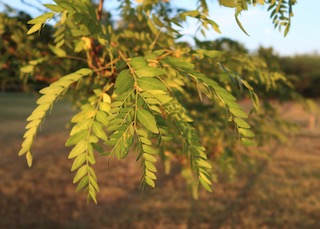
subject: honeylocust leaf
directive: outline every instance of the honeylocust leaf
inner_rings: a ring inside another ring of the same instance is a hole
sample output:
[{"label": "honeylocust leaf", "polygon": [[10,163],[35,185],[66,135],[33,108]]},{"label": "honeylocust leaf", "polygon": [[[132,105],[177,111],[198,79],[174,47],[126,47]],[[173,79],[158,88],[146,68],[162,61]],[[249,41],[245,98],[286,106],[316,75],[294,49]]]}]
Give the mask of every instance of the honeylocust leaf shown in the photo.
[{"label": "honeylocust leaf", "polygon": [[73,180],[73,183],[76,183],[83,177],[87,174],[87,165],[83,165],[77,172]]},{"label": "honeylocust leaf", "polygon": [[135,73],[138,77],[142,78],[140,77],[155,77],[157,76],[166,74],[166,71],[162,69],[158,68],[150,67],[145,67],[143,68],[138,69],[140,70],[135,71]]},{"label": "honeylocust leaf", "polygon": [[69,154],[68,158],[71,159],[76,157],[85,152],[85,151],[87,147],[87,142],[85,141],[80,141],[80,142],[76,144],[74,148],[73,148]]},{"label": "honeylocust leaf", "polygon": [[120,94],[125,91],[129,89],[129,88],[133,88],[134,82],[134,80],[131,74],[129,69],[124,69],[126,70],[122,70],[118,76],[115,83],[115,93]]},{"label": "honeylocust leaf", "polygon": [[144,109],[138,109],[137,114],[137,118],[139,122],[143,125],[150,131],[155,134],[159,133],[159,130],[156,123],[155,117],[148,111]]},{"label": "honeylocust leaf", "polygon": [[159,80],[155,78],[151,78],[143,77],[144,78],[140,78],[137,80],[139,87],[146,91],[151,90],[157,90],[166,91],[166,86]]},{"label": "honeylocust leaf", "polygon": [[137,70],[141,68],[147,67],[148,66],[148,62],[142,57],[134,57],[136,58],[131,58],[133,59],[129,62],[133,68],[134,67]]},{"label": "honeylocust leaf", "polygon": [[155,183],[152,179],[147,176],[145,178],[146,183],[150,186],[154,188],[155,187]]}]

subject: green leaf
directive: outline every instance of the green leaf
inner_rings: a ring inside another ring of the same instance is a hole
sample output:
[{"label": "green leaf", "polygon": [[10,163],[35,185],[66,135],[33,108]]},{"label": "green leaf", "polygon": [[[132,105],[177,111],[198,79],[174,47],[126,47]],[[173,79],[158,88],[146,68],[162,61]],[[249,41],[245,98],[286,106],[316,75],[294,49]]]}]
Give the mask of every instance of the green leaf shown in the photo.
[{"label": "green leaf", "polygon": [[152,162],[156,162],[157,161],[155,157],[149,154],[145,153],[144,152],[143,156],[145,159],[146,160]]},{"label": "green leaf", "polygon": [[199,176],[200,174],[200,179],[201,179],[206,183],[210,185],[212,184],[210,180],[209,179],[208,175],[205,171],[205,174],[204,172],[200,172]]},{"label": "green leaf", "polygon": [[84,153],[82,154],[81,154],[77,157],[76,158],[73,163],[71,169],[71,171],[75,171],[77,169],[82,165],[83,165],[86,160],[86,154]]},{"label": "green leaf", "polygon": [[145,161],[145,165],[148,170],[152,172],[157,172],[157,170],[155,166],[150,162],[149,161]]},{"label": "green leaf", "polygon": [[155,155],[153,154],[158,154],[158,151],[155,149],[154,149],[148,145],[144,145],[146,144],[142,145],[142,148],[145,153],[151,154]]},{"label": "green leaf", "polygon": [[46,112],[44,111],[37,111],[39,112],[34,112],[25,120],[30,121],[41,119],[40,120],[44,117]]},{"label": "green leaf", "polygon": [[69,154],[68,159],[71,159],[76,157],[85,152],[87,148],[88,144],[87,142],[83,140],[76,144],[74,148],[73,148]]},{"label": "green leaf", "polygon": [[93,189],[92,191],[93,187],[92,188],[91,190],[89,186],[89,195],[92,200],[97,204],[96,193]]},{"label": "green leaf", "polygon": [[147,176],[145,178],[146,183],[150,186],[154,188],[155,187],[155,183],[152,179]]},{"label": "green leaf", "polygon": [[241,23],[236,14],[235,17],[235,18],[238,25],[244,33],[248,36],[249,36],[249,35],[244,28]]},{"label": "green leaf", "polygon": [[92,118],[93,117],[94,117],[97,111],[93,109],[91,110],[84,110],[74,116],[73,117],[71,120],[72,123],[77,123],[85,121]]},{"label": "green leaf", "polygon": [[99,189],[96,179],[90,179],[90,182],[91,184],[98,193],[99,191]]},{"label": "green leaf", "polygon": [[110,104],[102,102],[101,101],[99,108],[100,110],[106,112],[107,114],[110,110]]},{"label": "green leaf", "polygon": [[61,48],[55,46],[49,45],[49,47],[53,53],[54,53],[59,57],[63,57],[67,56],[67,55],[66,51]]},{"label": "green leaf", "polygon": [[223,88],[219,86],[214,86],[216,87],[213,87],[217,94],[224,100],[227,100],[224,102],[232,101],[236,101],[236,99],[233,95]]},{"label": "green leaf", "polygon": [[42,24],[46,22],[46,21],[54,16],[54,13],[50,12],[43,14],[35,18],[28,21],[27,23],[30,24]]},{"label": "green leaf", "polygon": [[125,91],[129,89],[129,88],[133,88],[134,82],[133,76],[130,74],[130,70],[128,69],[124,69],[126,70],[122,70],[116,79],[115,86],[115,92],[116,94],[120,94]]},{"label": "green leaf", "polygon": [[64,9],[57,5],[51,4],[43,4],[45,7],[55,12],[59,13],[63,11],[64,11]]},{"label": "green leaf", "polygon": [[196,159],[196,162],[199,166],[204,168],[211,169],[212,168],[211,164],[208,163],[208,161],[202,159],[198,159],[197,161]]},{"label": "green leaf", "polygon": [[238,109],[231,107],[229,107],[229,111],[235,116],[241,118],[248,118],[248,116],[242,109]]},{"label": "green leaf", "polygon": [[234,121],[237,125],[238,126],[242,128],[246,128],[249,129],[250,127],[250,125],[244,120],[240,118],[234,118]]},{"label": "green leaf", "polygon": [[101,124],[97,122],[94,122],[92,127],[93,131],[97,137],[102,138],[100,139],[107,141],[107,139],[108,141],[107,136],[103,129]]},{"label": "green leaf", "polygon": [[147,67],[148,66],[148,62],[142,57],[133,57],[135,58],[131,58],[133,59],[129,62],[131,66],[137,70],[141,68]]},{"label": "green leaf", "polygon": [[40,90],[39,92],[42,94],[54,94],[56,95],[61,93],[64,89],[63,87],[55,85],[51,85],[48,87],[46,87]]},{"label": "green leaf", "polygon": [[219,0],[219,3],[224,6],[227,7],[233,8],[236,7],[236,0]]},{"label": "green leaf", "polygon": [[88,129],[84,129],[80,131],[70,137],[69,138],[65,144],[65,146],[70,146],[75,145],[81,141],[82,140],[86,139],[88,135]]},{"label": "green leaf", "polygon": [[157,76],[166,74],[166,71],[162,69],[158,68],[151,67],[147,66],[148,67],[144,67],[137,70],[135,72],[136,75],[141,78],[142,77],[155,77]]},{"label": "green leaf", "polygon": [[32,166],[33,158],[33,157],[30,151],[29,150],[26,154],[27,165],[30,167]]},{"label": "green leaf", "polygon": [[76,183],[83,177],[88,173],[88,169],[87,165],[83,165],[77,172],[73,180],[73,183]]},{"label": "green leaf", "polygon": [[97,117],[95,117],[97,121],[98,121],[105,126],[107,126],[109,122],[108,119],[108,114],[107,116],[106,112],[102,111],[97,111],[96,116]]},{"label": "green leaf", "polygon": [[30,122],[29,123],[25,128],[27,129],[31,129],[31,128],[39,126],[41,122],[41,119],[37,119],[35,120],[34,120]]},{"label": "green leaf", "polygon": [[199,180],[201,184],[207,191],[212,192],[211,186],[202,179],[200,177]]},{"label": "green leaf", "polygon": [[222,33],[221,32],[219,28],[219,25],[215,22],[209,19],[207,19],[206,22],[210,24],[214,30],[218,33]]},{"label": "green leaf", "polygon": [[57,96],[54,94],[47,94],[49,95],[44,95],[39,98],[36,103],[40,105],[46,103],[53,103],[55,100]]},{"label": "green leaf", "polygon": [[140,137],[141,142],[146,145],[152,145],[151,141],[149,139],[145,137]]},{"label": "green leaf", "polygon": [[25,73],[31,73],[33,71],[34,67],[33,65],[25,65],[27,66],[22,66],[24,67],[20,68],[20,72]]},{"label": "green leaf", "polygon": [[40,24],[35,24],[28,30],[27,35],[29,35],[40,30],[42,26],[42,24],[38,23]]},{"label": "green leaf", "polygon": [[157,35],[159,31],[156,27],[151,20],[152,19],[148,19],[147,24],[150,29],[151,30],[153,34]]},{"label": "green leaf", "polygon": [[197,17],[201,14],[200,13],[198,10],[193,10],[191,11],[187,11],[181,14],[185,15],[183,16]]},{"label": "green leaf", "polygon": [[150,172],[147,168],[145,171],[146,174],[145,175],[150,178],[154,180],[158,179],[157,178],[156,175],[152,172]]},{"label": "green leaf", "polygon": [[87,129],[92,125],[92,121],[93,120],[89,119],[87,120],[86,120],[82,122],[77,123],[72,129],[70,133],[70,137],[71,136],[82,130]]},{"label": "green leaf", "polygon": [[137,114],[137,118],[139,122],[143,125],[150,131],[155,134],[159,133],[159,131],[156,122],[155,117],[148,111],[144,109],[138,109]]},{"label": "green leaf", "polygon": [[194,64],[184,61],[183,61],[178,58],[170,57],[167,57],[161,61],[171,66],[185,70],[192,70],[194,68]]},{"label": "green leaf", "polygon": [[88,185],[89,180],[88,176],[84,176],[80,181],[78,184],[77,188],[76,189],[77,192],[81,190]]},{"label": "green leaf", "polygon": [[246,137],[253,137],[256,135],[250,130],[242,128],[238,128],[239,133],[243,136]]},{"label": "green leaf", "polygon": [[146,91],[151,90],[157,90],[166,91],[167,88],[166,87],[161,81],[155,78],[151,78],[143,77],[144,78],[140,78],[137,80],[139,87]]},{"label": "green leaf", "polygon": [[79,70],[75,72],[75,73],[85,76],[85,75],[89,75],[93,73],[93,70],[89,68],[83,68]]},{"label": "green leaf", "polygon": [[246,146],[255,146],[258,144],[256,142],[251,139],[245,138],[241,138],[241,143]]}]

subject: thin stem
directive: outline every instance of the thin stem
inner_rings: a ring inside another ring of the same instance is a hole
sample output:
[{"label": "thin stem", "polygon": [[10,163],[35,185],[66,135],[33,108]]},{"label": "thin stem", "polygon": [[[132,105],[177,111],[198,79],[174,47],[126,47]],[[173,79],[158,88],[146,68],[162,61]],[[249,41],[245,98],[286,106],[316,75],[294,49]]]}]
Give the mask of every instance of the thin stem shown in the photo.
[{"label": "thin stem", "polygon": [[87,59],[79,57],[73,56],[59,56],[61,57],[57,57],[55,58],[62,59],[71,59],[78,60],[82,61],[87,62]]},{"label": "thin stem", "polygon": [[153,50],[156,43],[161,33],[161,31],[159,31],[156,36],[154,40],[150,46],[150,49]]}]

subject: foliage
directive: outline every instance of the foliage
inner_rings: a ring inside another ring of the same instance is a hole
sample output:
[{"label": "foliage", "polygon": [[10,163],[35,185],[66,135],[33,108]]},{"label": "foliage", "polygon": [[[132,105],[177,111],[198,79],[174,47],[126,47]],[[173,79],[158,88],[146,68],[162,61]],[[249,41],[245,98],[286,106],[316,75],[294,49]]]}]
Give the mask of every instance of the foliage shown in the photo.
[{"label": "foliage", "polygon": [[[57,20],[53,33],[54,41],[49,47],[58,58],[80,60],[86,59],[86,64],[70,72],[70,68],[65,68],[67,75],[63,76],[54,68],[50,68],[51,74],[59,79],[40,91],[42,95],[37,102],[38,106],[28,118],[27,132],[19,155],[26,155],[29,167],[32,163],[31,147],[38,129],[46,113],[59,97],[72,89],[72,97],[80,110],[71,120],[74,125],[65,146],[73,146],[68,158],[74,160],[71,170],[76,172],[73,182],[78,184],[77,190],[84,190],[89,198],[96,202],[96,194],[99,190],[96,173],[93,168],[97,156],[107,156],[122,159],[135,150],[141,169],[141,188],[147,186],[156,187],[157,158],[162,158],[167,166],[175,157],[182,163],[182,171],[196,196],[199,184],[210,192],[214,173],[212,167],[219,154],[205,150],[212,142],[233,148],[238,140],[245,146],[255,145],[254,134],[250,126],[247,113],[237,102],[237,98],[249,96],[253,101],[253,111],[259,112],[259,103],[258,96],[250,84],[261,87],[261,95],[271,88],[276,88],[279,82],[286,82],[285,76],[269,70],[264,59],[250,56],[243,50],[237,53],[213,49],[198,41],[196,48],[176,41],[183,35],[181,31],[187,18],[193,18],[199,21],[199,31],[204,34],[210,29],[220,32],[218,25],[208,17],[208,8],[206,0],[199,0],[197,9],[191,11],[181,10],[173,13],[171,3],[165,1],[147,0],[136,3],[126,0],[120,0],[121,20],[116,24],[110,23],[110,18],[103,14],[102,0],[97,7],[88,0],[73,1],[65,0],[54,0],[55,4],[45,4],[49,11],[28,22],[31,26],[27,34],[40,33],[45,23],[53,18]],[[245,31],[238,19],[240,12],[248,9],[248,5],[265,4],[273,6],[276,1],[236,1],[220,0],[221,5],[235,8],[236,23]],[[29,61],[22,71],[32,74],[34,68],[38,68],[40,63]],[[49,58],[43,61],[52,64]],[[206,134],[211,140],[205,141]],[[290,11],[293,1],[289,1]],[[280,7],[278,11],[282,12],[284,8]]]},{"label": "foliage", "polygon": [[[11,17],[11,19],[8,15],[1,13],[0,16],[0,37],[1,35],[0,44],[1,53],[0,60],[0,69],[1,67],[0,78],[1,90],[10,87],[14,88],[14,84],[18,90],[18,85],[22,88],[22,80],[19,80],[20,70],[19,72],[20,67],[25,66],[28,62],[30,57],[33,58],[40,58],[46,54],[44,45],[50,42],[50,38],[44,32],[44,37],[39,41],[36,36],[25,36],[28,29],[26,25],[26,22],[31,19],[30,16],[24,13],[20,12],[15,18]],[[31,69],[27,67],[21,70],[21,76],[24,71]],[[31,52],[33,53],[29,55],[25,54]],[[46,32],[49,27],[47,27]]]},{"label": "foliage", "polygon": [[305,96],[314,98],[320,96],[319,90],[320,84],[320,55],[298,55],[293,57],[284,57],[280,58],[279,62],[281,66],[281,70],[284,72],[290,77],[298,92]]},{"label": "foliage", "polygon": [[[1,53],[0,60],[0,66],[2,71],[0,73],[0,83],[2,91],[17,90],[31,91],[40,89],[57,80],[67,72],[74,71],[81,68],[80,61],[84,61],[77,57],[68,60],[65,57],[57,55],[48,44],[53,43],[52,34],[55,30],[49,25],[43,28],[40,37],[36,34],[26,36],[27,31],[31,27],[26,24],[31,18],[28,14],[18,11],[19,12],[14,12],[10,15],[3,13],[0,14],[0,37],[1,35],[0,44]],[[51,74],[52,70],[51,68],[52,64],[55,65],[54,75]]]}]

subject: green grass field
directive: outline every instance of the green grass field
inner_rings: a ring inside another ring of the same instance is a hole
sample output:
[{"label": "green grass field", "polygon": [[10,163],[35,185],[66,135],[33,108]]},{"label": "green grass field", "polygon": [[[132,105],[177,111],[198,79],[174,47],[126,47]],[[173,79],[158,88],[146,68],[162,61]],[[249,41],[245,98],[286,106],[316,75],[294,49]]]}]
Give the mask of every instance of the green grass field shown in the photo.
[{"label": "green grass field", "polygon": [[68,150],[63,146],[68,134],[65,124],[71,118],[72,110],[68,102],[63,101],[55,106],[52,115],[47,117],[43,130],[38,136],[33,148],[35,160],[33,168],[27,168],[25,159],[17,156],[22,139],[26,118],[35,106],[35,96],[22,94],[0,94],[0,228],[128,228],[177,229],[242,228],[246,229],[275,228],[297,228],[320,229],[320,133],[319,122],[314,130],[306,129],[308,117],[299,106],[292,104],[286,110],[285,117],[301,124],[302,132],[295,137],[286,145],[269,144],[265,149],[271,154],[269,159],[258,158],[257,165],[253,170],[245,167],[238,172],[236,179],[232,182],[221,178],[213,187],[214,192],[211,194],[201,191],[199,201],[193,200],[176,168],[174,168],[171,175],[164,175],[160,163],[157,188],[153,190],[147,189],[143,195],[138,188],[140,175],[139,164],[135,162],[135,158],[130,157],[122,161],[112,160],[107,167],[107,158],[99,158],[96,168],[101,189],[98,195],[98,205],[86,203],[85,197],[80,193],[75,193],[75,187],[72,183],[73,175],[70,171],[71,161],[67,160]]}]

